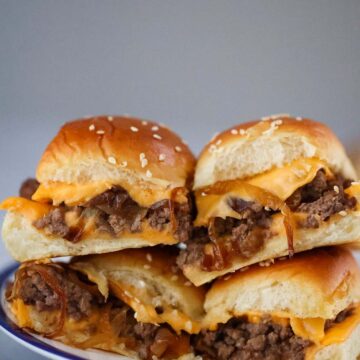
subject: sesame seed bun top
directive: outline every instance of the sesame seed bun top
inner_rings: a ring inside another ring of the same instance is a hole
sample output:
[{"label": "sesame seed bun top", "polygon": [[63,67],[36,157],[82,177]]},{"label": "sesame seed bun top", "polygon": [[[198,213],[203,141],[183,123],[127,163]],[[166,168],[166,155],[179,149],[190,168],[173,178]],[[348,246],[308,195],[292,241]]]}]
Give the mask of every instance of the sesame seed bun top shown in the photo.
[{"label": "sesame seed bun top", "polygon": [[192,178],[195,161],[194,156],[178,135],[169,129],[155,122],[124,116],[100,116],[84,119],[80,119],[66,123],[45,150],[37,169],[37,179],[42,184],[57,182],[72,184],[80,184],[105,181],[119,185],[123,183],[145,183],[150,187],[154,185],[166,188],[172,188],[185,185]]},{"label": "sesame seed bun top", "polygon": [[301,158],[317,158],[326,162],[333,171],[339,172],[346,177],[356,179],[356,174],[352,164],[345,152],[343,145],[329,127],[319,122],[299,117],[292,117],[287,114],[279,114],[263,118],[259,120],[243,123],[226,130],[215,136],[204,148],[199,157],[195,172],[194,189],[213,184],[218,181],[241,179],[257,175],[276,167],[281,167]]}]

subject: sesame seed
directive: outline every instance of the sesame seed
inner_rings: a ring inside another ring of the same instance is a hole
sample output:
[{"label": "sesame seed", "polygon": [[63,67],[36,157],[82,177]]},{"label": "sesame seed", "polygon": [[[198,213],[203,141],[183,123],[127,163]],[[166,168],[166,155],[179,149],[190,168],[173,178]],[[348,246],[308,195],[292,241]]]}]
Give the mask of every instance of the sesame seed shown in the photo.
[{"label": "sesame seed", "polygon": [[154,131],[158,131],[159,129],[159,127],[157,126],[152,126],[151,130]]},{"label": "sesame seed", "polygon": [[145,153],[140,153],[139,157],[140,159],[140,160],[145,158]]},{"label": "sesame seed", "polygon": [[144,269],[148,270],[152,267],[149,265],[145,264],[143,267]]},{"label": "sesame seed", "polygon": [[144,126],[148,125],[148,122],[144,120],[143,122],[142,120],[142,125]]},{"label": "sesame seed", "polygon": [[360,182],[358,181],[355,181],[351,182],[351,185],[360,185]]},{"label": "sesame seed", "polygon": [[108,121],[112,122],[113,120],[113,116],[108,116],[107,119]]},{"label": "sesame seed", "polygon": [[207,193],[205,192],[201,192],[201,196],[207,196]]},{"label": "sesame seed", "polygon": [[224,276],[224,281],[225,281],[229,280],[231,276],[230,275],[225,277]]},{"label": "sesame seed", "polygon": [[301,116],[300,118],[299,116],[295,118],[297,121],[302,121],[303,120]]},{"label": "sesame seed", "polygon": [[146,256],[146,258],[148,262],[152,262],[152,255],[149,253],[147,253]]},{"label": "sesame seed", "polygon": [[120,165],[122,167],[127,167],[127,163],[128,165],[127,161],[122,161]]},{"label": "sesame seed", "polygon": [[238,131],[236,129],[232,129],[231,132],[231,134],[236,135],[238,134]]},{"label": "sesame seed", "polygon": [[211,152],[211,153],[216,151],[217,149],[216,145],[215,144],[211,144],[209,148],[209,152]]},{"label": "sesame seed", "polygon": [[187,248],[187,244],[182,242],[178,243],[178,248],[182,250],[186,249]]},{"label": "sesame seed", "polygon": [[239,130],[240,135],[245,135],[246,134],[246,130],[242,129]]},{"label": "sesame seed", "polygon": [[221,144],[222,142],[222,140],[220,139],[216,141],[216,144],[217,146]]},{"label": "sesame seed", "polygon": [[348,213],[344,210],[343,210],[339,212],[339,215],[343,216],[344,218],[347,214]]},{"label": "sesame seed", "polygon": [[336,193],[339,194],[340,188],[339,190],[339,186],[335,185],[333,188]]},{"label": "sesame seed", "polygon": [[184,145],[188,145],[188,142],[185,140],[183,139],[181,140]]},{"label": "sesame seed", "polygon": [[189,281],[187,281],[183,284],[188,287],[192,286],[192,283]]},{"label": "sesame seed", "polygon": [[174,275],[171,277],[171,281],[177,281],[178,280],[178,276],[176,275]]},{"label": "sesame seed", "polygon": [[150,178],[152,177],[152,174],[150,170],[147,170],[146,172],[146,176]]},{"label": "sesame seed", "polygon": [[95,129],[95,125],[93,124],[92,123],[89,127],[90,132],[91,131],[94,131]]},{"label": "sesame seed", "polygon": [[153,137],[156,139],[160,140],[163,138],[158,134],[153,134]]},{"label": "sesame seed", "polygon": [[132,132],[138,132],[139,131],[137,127],[131,126],[130,128]]},{"label": "sesame seed", "polygon": [[267,121],[271,119],[271,117],[269,116],[263,116],[265,117],[261,117],[261,121]]},{"label": "sesame seed", "polygon": [[109,156],[108,158],[108,162],[114,165],[117,163],[116,158],[112,156]]},{"label": "sesame seed", "polygon": [[103,130],[99,130],[95,132],[97,133],[95,134],[101,135],[105,134],[105,131]]},{"label": "sesame seed", "polygon": [[181,152],[182,150],[183,149],[179,146],[175,146],[175,151],[177,152]]},{"label": "sesame seed", "polygon": [[249,266],[246,266],[242,268],[241,267],[240,272],[242,272],[247,271],[249,268]]},{"label": "sesame seed", "polygon": [[141,164],[142,169],[143,168],[147,166],[148,164],[148,160],[145,158],[144,158],[140,160]]},{"label": "sesame seed", "polygon": [[130,114],[126,113],[125,114],[124,112],[123,117],[128,118],[130,117]]},{"label": "sesame seed", "polygon": [[267,206],[264,207],[265,211],[271,211],[271,208]]},{"label": "sesame seed", "polygon": [[159,157],[159,161],[164,161],[166,157],[165,154],[160,154]]}]

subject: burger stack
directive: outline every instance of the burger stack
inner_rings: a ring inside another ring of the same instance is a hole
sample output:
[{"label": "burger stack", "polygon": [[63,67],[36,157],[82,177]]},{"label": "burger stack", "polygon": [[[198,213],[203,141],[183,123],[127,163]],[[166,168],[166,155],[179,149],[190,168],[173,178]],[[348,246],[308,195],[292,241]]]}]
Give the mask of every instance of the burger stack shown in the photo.
[{"label": "burger stack", "polygon": [[[18,197],[7,198],[0,207],[7,212],[3,226],[3,238],[11,255],[21,263],[7,292],[7,304],[18,326],[82,349],[95,348],[115,352],[136,359],[195,359],[214,360],[277,359],[356,360],[360,353],[360,270],[350,251],[341,245],[360,245],[360,184],[356,183],[356,174],[340,142],[330,129],[318,122],[282,114],[239,125],[218,134],[205,147],[196,161],[187,145],[173,132],[163,125],[135,118],[115,116],[103,116],[78,120],[65,124],[46,149],[38,166],[35,180],[25,182]],[[52,258],[70,255],[70,261],[60,262]]]}]

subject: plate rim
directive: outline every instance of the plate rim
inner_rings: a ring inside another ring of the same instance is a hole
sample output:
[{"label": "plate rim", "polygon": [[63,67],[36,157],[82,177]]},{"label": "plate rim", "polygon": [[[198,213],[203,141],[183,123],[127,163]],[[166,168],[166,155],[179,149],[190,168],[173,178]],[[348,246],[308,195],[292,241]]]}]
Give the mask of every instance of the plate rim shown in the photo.
[{"label": "plate rim", "polygon": [[[30,350],[49,358],[50,354],[52,359],[59,360],[85,360],[87,359],[59,349],[31,335],[20,328],[7,316],[1,301],[0,306],[0,330],[11,338]],[[14,273],[19,266],[17,263],[13,263],[0,270],[0,294],[2,295],[9,277]]]}]

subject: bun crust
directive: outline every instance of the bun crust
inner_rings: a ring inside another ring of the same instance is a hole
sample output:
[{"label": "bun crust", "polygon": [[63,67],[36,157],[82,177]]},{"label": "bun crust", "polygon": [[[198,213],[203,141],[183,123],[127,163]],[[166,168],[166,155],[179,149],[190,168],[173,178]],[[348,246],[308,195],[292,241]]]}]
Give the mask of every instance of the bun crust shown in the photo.
[{"label": "bun crust", "polygon": [[66,123],[45,150],[37,169],[37,178],[40,183],[62,182],[72,184],[106,181],[120,186],[123,182],[131,183],[142,182],[149,184],[155,184],[165,187],[171,187],[184,186],[192,177],[195,160],[189,148],[183,142],[180,137],[169,129],[155,122],[122,116],[99,116],[86,119],[80,119]]},{"label": "bun crust", "polygon": [[356,172],[341,143],[332,130],[323,124],[309,119],[301,119],[281,115],[269,117],[265,120],[258,120],[240,124],[222,132],[210,141],[202,151],[199,157],[195,172],[194,188],[198,189],[221,181],[235,179],[242,179],[259,174],[276,167],[281,167],[301,158],[317,158],[326,162],[334,172],[338,172],[347,178],[356,179]]},{"label": "bun crust", "polygon": [[206,296],[205,305],[208,321],[216,323],[226,321],[233,316],[237,316],[250,311],[265,313],[283,312],[299,318],[313,318],[334,319],[338,313],[352,304],[360,302],[360,271],[356,261],[348,250],[342,248],[333,247],[314,250],[300,254],[291,259],[276,262],[267,268],[256,265],[243,272],[237,272],[230,276],[216,281]]}]

